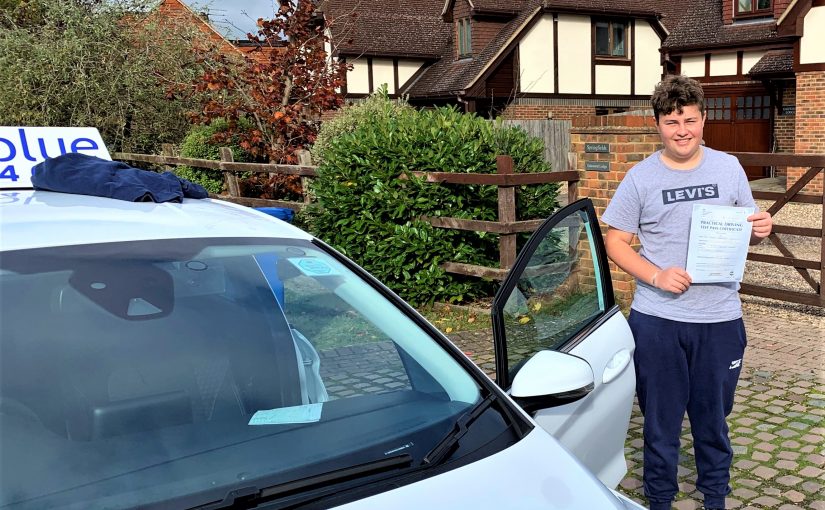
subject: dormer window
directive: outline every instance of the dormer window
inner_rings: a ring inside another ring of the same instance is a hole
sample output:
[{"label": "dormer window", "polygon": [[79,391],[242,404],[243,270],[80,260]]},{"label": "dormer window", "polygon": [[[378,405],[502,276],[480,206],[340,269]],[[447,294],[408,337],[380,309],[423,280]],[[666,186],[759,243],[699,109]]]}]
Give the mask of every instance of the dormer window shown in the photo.
[{"label": "dormer window", "polygon": [[469,18],[463,18],[457,21],[458,29],[458,54],[459,58],[471,56],[472,52],[471,37],[471,24]]},{"label": "dormer window", "polygon": [[734,0],[736,4],[736,15],[739,16],[759,15],[766,14],[771,14],[771,0]]},{"label": "dormer window", "polygon": [[595,53],[597,57],[614,57],[627,58],[627,53],[626,35],[627,27],[626,22],[613,21],[597,21],[595,24]]}]

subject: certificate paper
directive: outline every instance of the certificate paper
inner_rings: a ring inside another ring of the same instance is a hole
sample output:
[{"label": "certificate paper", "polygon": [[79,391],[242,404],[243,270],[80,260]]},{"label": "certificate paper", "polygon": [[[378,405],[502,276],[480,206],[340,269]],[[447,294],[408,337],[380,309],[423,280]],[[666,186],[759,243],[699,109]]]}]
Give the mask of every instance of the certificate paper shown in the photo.
[{"label": "certificate paper", "polygon": [[745,219],[754,212],[754,208],[693,204],[686,269],[694,283],[741,282],[751,234],[752,223]]}]

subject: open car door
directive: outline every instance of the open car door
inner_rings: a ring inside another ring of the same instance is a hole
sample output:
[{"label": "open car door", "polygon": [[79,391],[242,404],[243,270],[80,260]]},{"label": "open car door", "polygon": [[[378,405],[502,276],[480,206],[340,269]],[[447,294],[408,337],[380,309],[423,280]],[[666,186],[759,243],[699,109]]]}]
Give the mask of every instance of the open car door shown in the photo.
[{"label": "open car door", "polygon": [[534,234],[520,253],[513,268],[494,298],[492,313],[496,359],[496,381],[545,429],[553,435],[608,487],[616,487],[626,473],[624,448],[635,388],[635,377],[632,360],[634,341],[624,316],[615,304],[605,249],[594,208],[589,199],[583,199],[566,206],[548,219]]}]

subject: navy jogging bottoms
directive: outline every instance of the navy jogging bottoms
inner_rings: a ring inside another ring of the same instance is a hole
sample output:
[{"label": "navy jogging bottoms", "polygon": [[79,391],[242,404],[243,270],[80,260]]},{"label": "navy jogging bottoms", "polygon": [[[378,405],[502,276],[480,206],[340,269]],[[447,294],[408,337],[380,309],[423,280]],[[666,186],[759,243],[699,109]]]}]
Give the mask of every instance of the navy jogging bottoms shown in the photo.
[{"label": "navy jogging bottoms", "polygon": [[637,377],[637,396],[644,419],[644,450],[643,469],[644,490],[652,510],[670,510],[672,501],[678,491],[677,474],[682,424],[686,410],[690,421],[698,476],[696,486],[704,495],[706,508],[724,508],[726,495],[730,492],[729,471],[733,456],[728,435],[726,417],[732,409],[746,343],[746,335],[742,319],[713,323],[693,323],[679,322],[648,315],[632,310],[628,321],[633,333],[636,345],[634,360]]}]

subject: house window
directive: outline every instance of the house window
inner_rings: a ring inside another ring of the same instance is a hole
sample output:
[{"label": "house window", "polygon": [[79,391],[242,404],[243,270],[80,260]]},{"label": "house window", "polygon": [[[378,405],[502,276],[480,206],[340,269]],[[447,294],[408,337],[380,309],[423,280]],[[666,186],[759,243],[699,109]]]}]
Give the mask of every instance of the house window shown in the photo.
[{"label": "house window", "polygon": [[458,51],[459,57],[463,57],[470,56],[472,52],[471,39],[471,24],[469,18],[465,18],[458,20]]},{"label": "house window", "polygon": [[770,96],[741,96],[736,98],[736,105],[737,109],[736,118],[742,120],[751,120],[770,119],[771,109],[770,100]]},{"label": "house window", "polygon": [[736,5],[736,15],[762,14],[764,11],[769,13],[771,8],[771,0],[733,0]]},{"label": "house window", "polygon": [[626,25],[624,22],[608,21],[600,21],[595,23],[595,52],[597,56],[621,57],[627,57],[626,30]]}]

